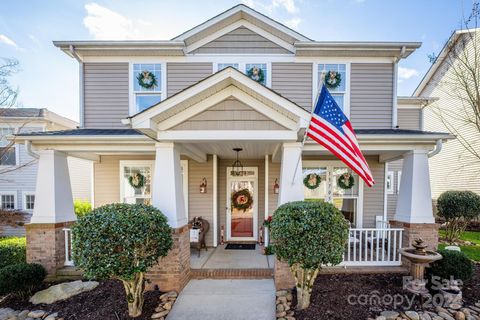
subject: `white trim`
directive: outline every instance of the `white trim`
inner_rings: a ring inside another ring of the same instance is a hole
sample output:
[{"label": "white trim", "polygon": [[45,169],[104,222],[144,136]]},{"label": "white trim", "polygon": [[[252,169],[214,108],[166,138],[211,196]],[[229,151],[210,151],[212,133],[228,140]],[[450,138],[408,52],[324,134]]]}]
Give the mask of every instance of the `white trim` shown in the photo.
[{"label": "white trim", "polygon": [[218,242],[218,158],[216,154],[213,154],[213,209],[213,246],[217,248]]},{"label": "white trim", "polygon": [[91,188],[91,204],[92,208],[95,208],[95,166],[94,168],[95,164],[92,160],[90,163],[91,168],[90,169]]},{"label": "white trim", "polygon": [[[164,61],[151,62],[146,61],[142,62],[134,62],[130,61],[128,69],[129,83],[129,116],[132,116],[139,112],[136,105],[136,94],[156,95],[160,95],[160,102],[167,98],[167,77],[166,62]],[[149,91],[142,92],[138,91],[137,93],[134,89],[134,82],[133,78],[134,72],[133,73],[134,64],[160,64],[161,80],[160,92],[147,92]]]},{"label": "white trim", "polygon": [[350,109],[351,111],[350,102],[350,98],[351,92],[350,88],[351,78],[351,60],[345,61],[338,60],[328,61],[324,58],[320,59],[316,58],[315,62],[312,63],[313,67],[312,94],[312,107],[316,100],[317,96],[319,93],[321,83],[319,77],[319,64],[330,64],[345,65],[346,82],[345,83],[345,91],[339,92],[333,91],[329,92],[333,95],[338,94],[343,94],[344,102],[343,111],[346,116],[350,119]]},{"label": "white trim", "polygon": [[[258,167],[244,167],[244,171],[254,171],[254,176],[242,177],[235,177],[230,175],[231,170],[232,172],[232,167],[227,167],[226,170],[226,220],[227,241],[249,241],[247,240],[258,241],[258,200],[256,202],[255,199],[258,199],[258,188],[259,190],[258,181]],[[254,181],[254,188],[253,215],[253,237],[231,237],[231,212],[230,208],[231,204],[230,189],[230,183],[233,181]]]},{"label": "white trim", "polygon": [[398,118],[397,101],[397,97],[398,77],[398,61],[396,58],[393,63],[393,85],[392,106],[392,128],[396,128],[398,124]]},{"label": "white trim", "polygon": [[[331,176],[334,167],[348,168],[342,161],[338,160],[303,160],[302,168],[316,168],[323,167],[327,169],[327,183],[328,181],[327,190],[326,201],[331,202],[333,201],[333,192],[329,194],[328,189],[332,188],[333,184],[331,180]],[[364,200],[364,183],[362,179],[358,176],[359,185],[358,192],[358,196],[348,196],[343,198],[348,199],[357,199],[357,210],[355,218],[355,223],[357,228],[361,228],[363,225],[363,220],[364,210],[363,206]]]},{"label": "white trim", "polygon": [[188,185],[189,177],[189,171],[188,160],[180,160],[182,171],[183,172],[182,179],[182,185],[184,197],[185,209],[185,215],[188,219],[189,215],[189,183]]},{"label": "white trim", "polygon": [[384,200],[383,207],[383,212],[384,220],[387,221],[388,211],[388,205],[387,186],[387,178],[388,166],[388,162],[385,162],[384,165],[384,197],[383,202]]},{"label": "white trim", "polygon": [[6,195],[13,195],[14,197],[14,206],[13,210],[16,210],[20,208],[18,208],[17,195],[17,191],[0,191],[0,208],[4,207],[3,206],[3,204],[1,200],[1,196]]},{"label": "white trim", "polygon": [[189,45],[185,49],[185,53],[190,53],[195,50],[216,39],[237,29],[237,28],[244,27],[257,34],[263,37],[293,53],[296,51],[295,46],[288,42],[283,40],[276,36],[260,28],[246,20],[242,19],[230,24],[219,30],[215,32],[209,34],[205,37]]},{"label": "white trim", "polygon": [[268,219],[269,213],[269,192],[270,188],[269,183],[269,154],[265,155],[265,185],[264,189],[265,197],[265,211],[264,215],[265,219]]},{"label": "white trim", "polygon": [[80,128],[84,127],[84,76],[84,63],[80,61],[79,62],[79,124]]},{"label": "white trim", "polygon": [[394,194],[394,181],[395,183],[394,175],[395,177],[394,171],[389,170],[388,172],[387,170],[387,174],[385,182],[388,182],[387,181],[390,176],[391,180],[390,178],[391,184],[390,182],[390,187],[389,189],[387,183],[386,184],[386,188],[387,194]]},{"label": "white trim", "polygon": [[27,212],[32,213],[33,211],[33,209],[27,209],[27,204],[26,197],[27,195],[31,195],[35,196],[35,191],[22,191],[22,210]]},{"label": "white trim", "polygon": [[397,187],[396,191],[398,195],[400,191],[400,184],[401,180],[402,170],[398,170],[400,171],[397,171]]},{"label": "white trim", "polygon": [[232,140],[236,141],[241,140],[256,141],[260,140],[267,141],[283,141],[287,140],[292,141],[297,141],[297,132],[286,130],[218,130],[204,130],[200,131],[180,130],[168,131],[158,132],[157,137],[158,140],[171,141],[219,141]]}]

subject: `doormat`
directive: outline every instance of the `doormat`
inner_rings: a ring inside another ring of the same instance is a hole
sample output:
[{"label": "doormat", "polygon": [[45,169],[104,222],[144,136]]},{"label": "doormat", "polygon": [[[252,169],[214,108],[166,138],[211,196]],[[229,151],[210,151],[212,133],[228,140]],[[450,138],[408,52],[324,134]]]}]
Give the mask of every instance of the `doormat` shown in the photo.
[{"label": "doormat", "polygon": [[225,249],[230,250],[255,250],[256,246],[256,244],[235,243],[234,243],[230,243],[226,245]]}]

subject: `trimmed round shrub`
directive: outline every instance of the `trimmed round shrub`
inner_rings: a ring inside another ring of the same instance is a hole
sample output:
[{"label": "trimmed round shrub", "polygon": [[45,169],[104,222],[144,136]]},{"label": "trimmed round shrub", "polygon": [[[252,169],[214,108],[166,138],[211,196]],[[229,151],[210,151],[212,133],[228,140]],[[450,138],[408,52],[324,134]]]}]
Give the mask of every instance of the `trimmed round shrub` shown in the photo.
[{"label": "trimmed round shrub", "polygon": [[427,273],[429,277],[436,276],[446,280],[450,280],[452,276],[454,280],[461,280],[465,283],[469,281],[472,277],[474,272],[474,263],[462,252],[442,249],[437,251],[444,257],[440,260],[436,261],[427,269]]},{"label": "trimmed round shrub", "polygon": [[283,204],[275,211],[271,224],[271,235],[275,245],[275,253],[280,260],[288,263],[296,280],[298,308],[303,309],[308,307],[312,288],[316,277],[322,265],[336,265],[342,262],[343,256],[348,239],[349,225],[340,211],[331,204],[321,201],[298,201]]},{"label": "trimmed round shrub", "polygon": [[448,241],[456,241],[465,230],[469,222],[473,219],[480,216],[480,196],[472,191],[447,191],[442,193],[437,200],[437,215],[446,220],[446,237]]},{"label": "trimmed round shrub", "polygon": [[80,218],[72,229],[73,240],[72,238],[73,258],[76,266],[83,270],[86,277],[98,279],[107,279],[112,278],[122,280],[126,291],[130,317],[136,317],[141,314],[143,305],[143,295],[145,287],[145,281],[144,274],[149,268],[158,263],[158,259],[167,255],[173,244],[172,231],[168,224],[167,219],[159,210],[152,206],[141,204],[110,204],[95,209],[90,213]]},{"label": "trimmed round shrub", "polygon": [[47,274],[46,271],[42,265],[34,263],[29,264],[25,263],[19,263],[17,264],[13,264],[0,269],[0,295],[12,294],[17,296],[26,297],[30,295],[41,285]]},{"label": "trimmed round shrub", "polygon": [[10,237],[8,238],[0,238],[0,269],[7,266],[20,263],[26,263],[26,237]]}]

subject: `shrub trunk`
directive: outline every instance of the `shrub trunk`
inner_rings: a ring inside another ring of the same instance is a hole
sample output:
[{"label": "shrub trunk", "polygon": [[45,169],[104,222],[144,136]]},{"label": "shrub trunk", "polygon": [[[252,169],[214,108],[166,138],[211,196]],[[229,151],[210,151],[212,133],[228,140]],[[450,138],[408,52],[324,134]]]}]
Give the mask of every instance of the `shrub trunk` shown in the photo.
[{"label": "shrub trunk", "polygon": [[294,276],[296,284],[297,296],[297,304],[296,309],[299,310],[306,309],[310,304],[311,293],[313,288],[314,283],[319,271],[319,268],[311,269],[307,268],[303,268],[297,264],[291,267],[291,271]]},{"label": "shrub trunk", "polygon": [[134,279],[126,281],[127,280],[122,280],[125,290],[127,299],[129,316],[133,318],[141,315],[144,302],[144,295],[143,297],[145,287],[144,282],[144,275],[141,271],[141,273],[136,273]]}]

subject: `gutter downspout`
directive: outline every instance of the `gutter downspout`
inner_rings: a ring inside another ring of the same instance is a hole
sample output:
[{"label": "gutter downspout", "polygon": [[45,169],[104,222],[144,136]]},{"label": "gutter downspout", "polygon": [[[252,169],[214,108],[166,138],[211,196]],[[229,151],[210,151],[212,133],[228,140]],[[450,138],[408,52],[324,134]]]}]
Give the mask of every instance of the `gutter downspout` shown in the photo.
[{"label": "gutter downspout", "polygon": [[25,140],[25,148],[26,150],[28,155],[36,159],[38,159],[40,158],[39,154],[33,151],[31,145],[31,141],[29,140]]},{"label": "gutter downspout", "polygon": [[73,45],[69,45],[69,50],[72,56],[78,61],[79,65],[79,124],[80,128],[84,128],[84,74],[83,61],[76,51]]},{"label": "gutter downspout", "polygon": [[393,77],[394,81],[393,86],[392,109],[392,128],[396,129],[398,125],[398,117],[397,98],[398,76],[398,63],[401,59],[405,57],[406,48],[407,47],[403,46],[400,52],[399,56],[395,57],[393,61]]},{"label": "gutter downspout", "polygon": [[435,149],[431,151],[427,154],[428,158],[430,158],[436,155],[441,151],[443,146],[443,142],[442,139],[438,139],[436,142],[436,144]]}]

